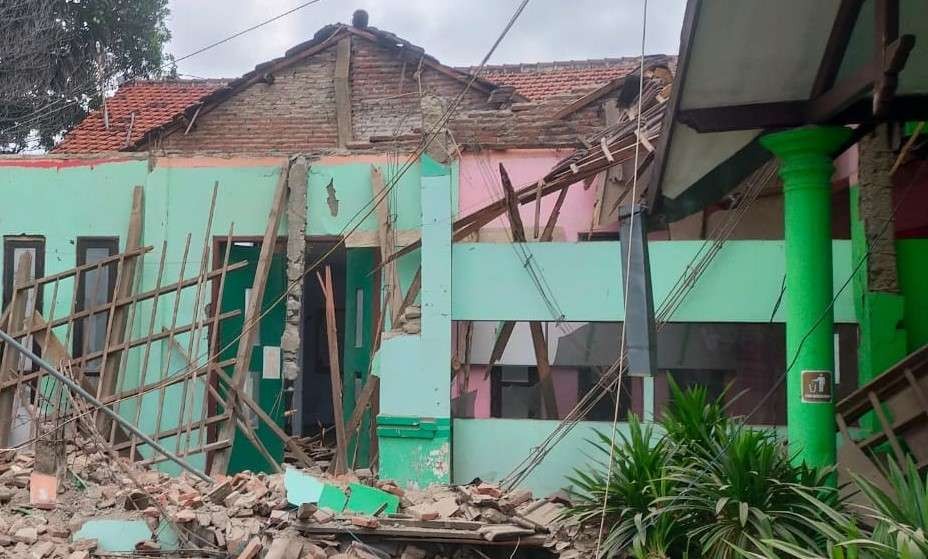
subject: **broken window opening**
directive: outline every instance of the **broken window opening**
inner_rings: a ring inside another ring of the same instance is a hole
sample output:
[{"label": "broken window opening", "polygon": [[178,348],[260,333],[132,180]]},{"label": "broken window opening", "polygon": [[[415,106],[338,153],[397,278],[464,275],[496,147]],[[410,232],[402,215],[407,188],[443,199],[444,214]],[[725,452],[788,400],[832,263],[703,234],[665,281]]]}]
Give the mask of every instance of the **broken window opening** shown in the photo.
[{"label": "broken window opening", "polygon": [[[78,280],[78,289],[76,305],[77,311],[99,307],[112,302],[118,273],[118,260],[105,265],[82,272]],[[75,322],[73,349],[74,356],[78,357],[103,350],[106,344],[106,335],[108,318],[110,313],[106,310],[102,310]],[[119,237],[78,237],[76,261],[77,266],[96,263],[119,253]],[[83,374],[89,377],[99,377],[102,358],[96,358],[85,363],[83,369]]]},{"label": "broken window opening", "polygon": [[[28,252],[31,256],[31,266],[29,275],[30,281],[44,276],[45,250],[45,238],[40,236],[5,236],[4,241],[3,289],[3,309],[5,310],[12,300],[13,284],[17,267],[21,257]],[[43,290],[31,289],[25,292],[26,300],[24,317],[30,317],[36,311],[41,313],[43,309]],[[26,357],[20,356],[17,369],[24,372],[35,372],[38,366]],[[24,345],[33,347],[34,352],[41,355],[39,349],[32,336],[28,336],[23,341]]]}]

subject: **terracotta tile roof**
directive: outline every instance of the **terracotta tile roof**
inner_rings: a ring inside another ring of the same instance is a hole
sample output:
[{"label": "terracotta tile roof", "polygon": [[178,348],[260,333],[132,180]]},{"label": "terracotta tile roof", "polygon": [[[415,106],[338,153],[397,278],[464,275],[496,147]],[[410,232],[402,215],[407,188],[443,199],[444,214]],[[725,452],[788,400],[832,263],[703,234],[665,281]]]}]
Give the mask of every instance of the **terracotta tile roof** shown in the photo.
[{"label": "terracotta tile roof", "polygon": [[133,145],[147,132],[165,124],[209,94],[224,86],[226,80],[165,80],[161,81],[134,81],[123,84],[107,102],[109,129],[105,127],[102,110],[94,111],[69,132],[52,151],[59,153],[85,153],[122,150]]},{"label": "terracotta tile roof", "polygon": [[[640,64],[640,57],[626,57],[517,64],[493,65],[486,66],[481,76],[495,83],[514,86],[518,93],[532,100],[542,100],[551,96],[584,90],[603,85],[614,79],[629,75],[636,71]],[[673,58],[661,55],[647,56],[645,60],[646,65]],[[472,71],[474,68],[461,68],[465,71]]]}]

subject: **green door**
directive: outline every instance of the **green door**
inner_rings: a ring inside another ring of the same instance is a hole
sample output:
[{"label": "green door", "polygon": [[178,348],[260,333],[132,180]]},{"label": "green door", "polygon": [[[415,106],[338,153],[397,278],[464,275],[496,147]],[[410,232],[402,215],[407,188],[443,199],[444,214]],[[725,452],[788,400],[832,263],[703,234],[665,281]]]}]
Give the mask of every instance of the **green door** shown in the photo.
[{"label": "green door", "polygon": [[[246,381],[245,389],[278,424],[283,426],[286,409],[289,403],[285,396],[280,364],[280,344],[285,322],[285,306],[282,300],[271,309],[272,304],[282,296],[286,288],[285,256],[274,251],[262,303],[262,314],[267,312],[260,321]],[[219,337],[220,348],[225,348],[221,355],[220,360],[234,358],[238,347],[237,338],[242,330],[247,295],[253,284],[261,246],[256,243],[254,247],[233,244],[230,253],[230,262],[248,261],[248,265],[227,275],[222,299],[220,303],[221,313],[239,309],[240,314],[221,323]],[[229,475],[246,470],[268,472],[272,470],[265,459],[240,431],[236,429],[228,471]],[[253,413],[247,412],[246,423],[278,463],[283,463],[284,448],[282,442]],[[231,367],[225,371],[231,376],[233,372]],[[265,355],[270,361],[265,364]]]}]

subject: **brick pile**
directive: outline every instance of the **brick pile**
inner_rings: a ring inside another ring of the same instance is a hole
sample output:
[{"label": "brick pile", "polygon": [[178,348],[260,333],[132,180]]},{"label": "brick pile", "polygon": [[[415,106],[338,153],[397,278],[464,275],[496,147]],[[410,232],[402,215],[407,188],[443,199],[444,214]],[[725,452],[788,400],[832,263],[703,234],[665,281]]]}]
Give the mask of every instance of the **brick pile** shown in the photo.
[{"label": "brick pile", "polygon": [[[173,477],[123,461],[117,465],[110,456],[88,450],[85,444],[68,444],[65,461],[59,472],[57,495],[38,504],[30,493],[36,459],[32,451],[0,450],[0,557],[43,559],[88,559],[95,557],[162,555],[177,557],[223,557],[241,559],[379,559],[480,558],[489,556],[479,550],[482,545],[508,546],[506,557],[518,550],[569,559],[590,556],[590,538],[575,522],[563,520],[564,498],[535,499],[529,491],[520,490],[507,493],[494,485],[477,481],[467,486],[434,486],[424,490],[403,489],[389,481],[377,480],[370,470],[358,470],[342,476],[330,476],[319,470],[290,470],[284,474],[239,473],[208,483],[187,474]],[[88,535],[88,526],[102,520],[146,525],[148,536],[134,541],[134,550],[118,553]],[[324,487],[321,496],[306,497],[291,482],[296,477]]]}]

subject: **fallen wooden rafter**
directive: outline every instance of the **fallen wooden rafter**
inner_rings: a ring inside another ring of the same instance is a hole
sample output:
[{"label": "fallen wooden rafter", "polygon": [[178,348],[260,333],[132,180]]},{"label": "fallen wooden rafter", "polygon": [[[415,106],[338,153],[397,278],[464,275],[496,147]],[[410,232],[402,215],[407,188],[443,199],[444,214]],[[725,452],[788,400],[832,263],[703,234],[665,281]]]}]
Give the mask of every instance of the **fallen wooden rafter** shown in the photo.
[{"label": "fallen wooden rafter", "polygon": [[[228,405],[234,408],[237,400],[241,397],[253,349],[255,332],[259,325],[262,303],[276,241],[277,231],[284,208],[287,194],[288,167],[282,167],[271,205],[258,259],[254,280],[244,318],[242,332],[239,338],[234,371],[229,386],[232,390],[228,398]],[[224,448],[214,453],[210,471],[215,475],[225,475],[231,455],[229,448]],[[222,425],[218,436],[220,440],[230,440],[234,439],[235,425],[231,422],[227,422]]]},{"label": "fallen wooden rafter", "polygon": [[347,471],[347,443],[346,430],[343,413],[343,394],[339,355],[338,338],[335,311],[335,296],[330,266],[325,267],[324,277],[317,272],[317,277],[324,295],[325,301],[326,334],[329,356],[329,362],[333,408],[333,412],[337,444],[333,466],[334,474],[340,474]]}]

